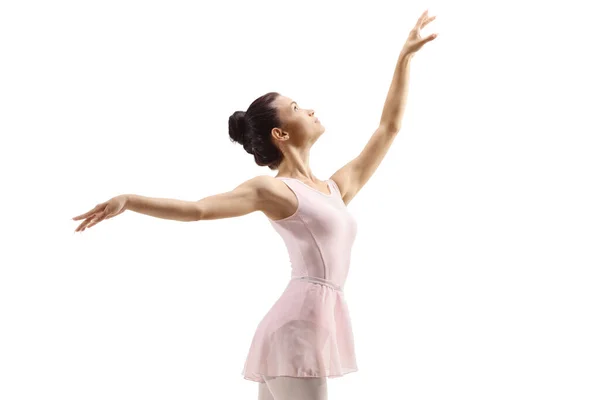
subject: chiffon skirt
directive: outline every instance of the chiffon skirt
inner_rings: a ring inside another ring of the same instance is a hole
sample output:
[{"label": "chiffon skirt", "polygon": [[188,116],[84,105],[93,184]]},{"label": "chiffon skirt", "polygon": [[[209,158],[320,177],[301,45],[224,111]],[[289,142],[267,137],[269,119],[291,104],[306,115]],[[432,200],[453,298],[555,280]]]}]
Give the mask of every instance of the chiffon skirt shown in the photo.
[{"label": "chiffon skirt", "polygon": [[258,325],[250,347],[242,373],[243,377],[248,380],[264,383],[263,376],[322,377],[339,377],[358,370],[356,361],[351,321],[342,289],[332,282],[316,277],[301,276],[292,278],[280,297],[262,319]]}]

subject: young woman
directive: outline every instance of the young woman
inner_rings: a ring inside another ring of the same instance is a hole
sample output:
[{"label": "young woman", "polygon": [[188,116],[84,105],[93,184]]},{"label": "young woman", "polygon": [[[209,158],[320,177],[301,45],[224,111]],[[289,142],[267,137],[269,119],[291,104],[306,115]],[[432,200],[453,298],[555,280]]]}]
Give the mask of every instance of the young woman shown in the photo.
[{"label": "young woman", "polygon": [[229,134],[232,140],[241,143],[246,151],[253,155],[256,163],[279,172],[275,177],[263,175],[249,179],[229,192],[207,197],[196,202],[168,199],[151,198],[135,195],[120,195],[98,205],[88,212],[72,219],[84,220],[76,230],[81,232],[103,220],[111,218],[128,210],[160,218],[189,221],[236,217],[261,210],[284,240],[288,249],[292,268],[291,278],[284,292],[258,325],[242,373],[245,379],[259,382],[259,400],[327,399],[327,377],[338,377],[357,370],[351,322],[342,289],[348,272],[351,249],[356,233],[356,222],[346,207],[377,169],[399,131],[406,101],[410,62],[414,54],[426,43],[436,38],[436,33],[421,39],[420,30],[434,19],[425,11],[417,21],[400,53],[378,127],[360,154],[324,181],[317,179],[309,165],[309,151],[325,129],[312,110],[302,108],[290,98],[271,92],[256,99],[245,112],[236,110],[229,119]]}]

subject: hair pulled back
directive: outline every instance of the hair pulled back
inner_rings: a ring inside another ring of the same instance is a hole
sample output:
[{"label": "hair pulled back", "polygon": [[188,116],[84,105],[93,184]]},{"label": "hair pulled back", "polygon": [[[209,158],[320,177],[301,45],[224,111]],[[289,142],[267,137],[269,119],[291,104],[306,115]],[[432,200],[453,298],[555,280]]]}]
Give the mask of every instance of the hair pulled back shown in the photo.
[{"label": "hair pulled back", "polygon": [[277,169],[283,158],[283,154],[271,140],[271,130],[276,127],[281,127],[281,122],[278,116],[276,107],[273,104],[274,100],[280,95],[276,92],[270,92],[253,101],[246,111],[235,111],[229,118],[229,132],[230,140],[240,143],[247,152],[253,155],[257,165],[262,166],[267,166],[273,170]]}]

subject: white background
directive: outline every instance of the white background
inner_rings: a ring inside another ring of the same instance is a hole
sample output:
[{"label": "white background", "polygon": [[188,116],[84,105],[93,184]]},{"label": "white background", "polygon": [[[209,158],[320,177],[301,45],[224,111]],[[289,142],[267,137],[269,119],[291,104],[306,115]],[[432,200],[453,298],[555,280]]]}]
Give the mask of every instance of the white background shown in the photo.
[{"label": "white background", "polygon": [[241,372],[256,326],[286,286],[291,271],[284,243],[261,212],[230,219],[186,223],[154,218],[129,211],[75,235],[72,218],[117,195],[127,193],[192,201],[230,190],[253,176],[277,172],[255,165],[251,156],[228,138],[228,117],[268,91],[276,91],[315,111],[326,130],[311,152],[310,167],[322,181],[359,153],[377,127],[399,51],[416,20],[427,7],[436,18],[422,34],[439,33],[412,60],[408,102],[401,132],[375,175],[348,206],[359,223],[345,295],[352,315],[359,372],[328,380],[329,399],[598,399],[600,395],[600,311],[599,78],[597,19],[586,2],[449,2],[224,1],[205,3],[189,1],[8,1],[0,5],[0,110],[2,193],[0,296],[0,399],[35,399],[256,399],[259,384],[242,379]]}]

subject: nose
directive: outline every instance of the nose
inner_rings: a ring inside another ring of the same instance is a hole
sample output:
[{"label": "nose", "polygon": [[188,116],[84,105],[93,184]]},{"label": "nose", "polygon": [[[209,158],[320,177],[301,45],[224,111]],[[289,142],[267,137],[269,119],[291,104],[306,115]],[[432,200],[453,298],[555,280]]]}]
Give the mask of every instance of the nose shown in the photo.
[{"label": "nose", "polygon": [[311,116],[311,118],[314,114],[314,110],[310,109],[309,112],[309,116]]}]

